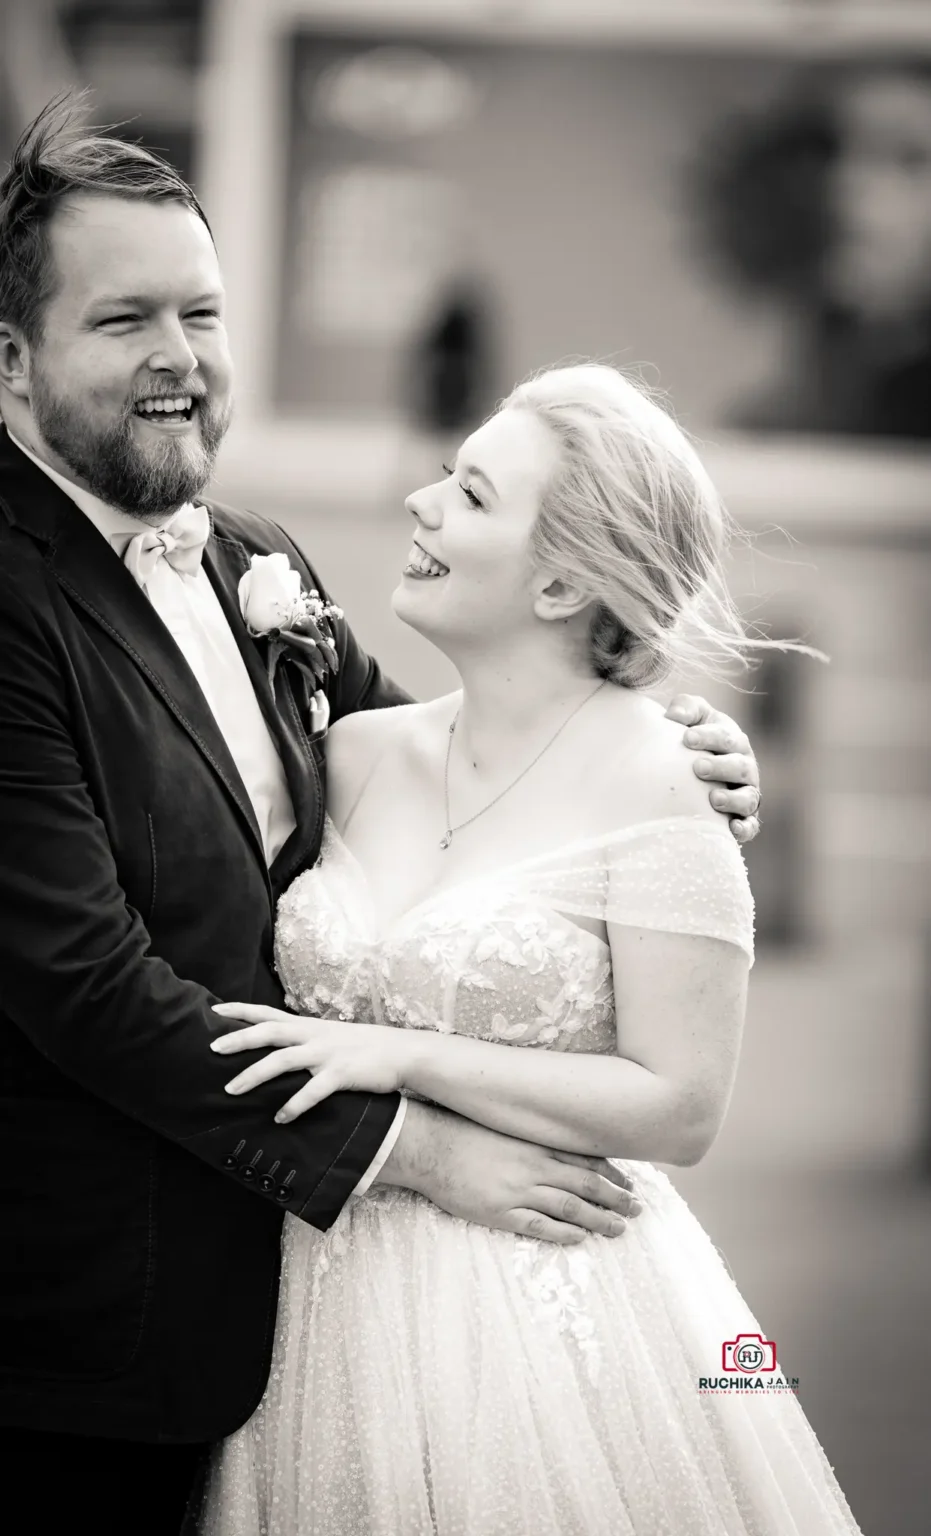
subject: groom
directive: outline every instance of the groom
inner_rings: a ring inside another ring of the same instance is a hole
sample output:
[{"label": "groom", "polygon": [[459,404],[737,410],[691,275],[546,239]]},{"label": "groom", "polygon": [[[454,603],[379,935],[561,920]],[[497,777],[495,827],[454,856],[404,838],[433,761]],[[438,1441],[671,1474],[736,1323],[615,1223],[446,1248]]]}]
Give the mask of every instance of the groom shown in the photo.
[{"label": "groom", "polygon": [[[304,675],[286,652],[269,683],[267,643],[252,637],[239,614],[238,585],[254,554],[284,553],[306,589],[323,586],[290,538],[267,520],[201,499],[231,415],[231,379],[220,274],[210,232],[190,188],[169,168],[137,147],[85,135],[67,107],[55,106],[26,131],[0,190],[0,775],[0,1050],[2,1054],[0,1453],[7,1503],[29,1506],[22,1530],[175,1533],[202,1449],[245,1422],[262,1396],[269,1366],[284,1211],[325,1229],[351,1194],[377,1178],[419,1190],[451,1212],[485,1224],[563,1239],[620,1229],[632,1202],[601,1161],[558,1156],[421,1105],[386,1096],[340,1092],[290,1126],[272,1120],[290,1085],[277,1081],[241,1100],[224,1093],[230,1067],[206,1047],[218,1025],[211,1004],[231,998],[283,1005],[272,957],[275,900],[320,851],[325,767],[320,719]],[[338,616],[332,623],[338,661],[323,681],[332,717],[404,701]],[[741,837],[756,833],[756,765],[735,725],[718,716],[701,743],[725,754],[707,776],[750,786],[720,793]]]}]

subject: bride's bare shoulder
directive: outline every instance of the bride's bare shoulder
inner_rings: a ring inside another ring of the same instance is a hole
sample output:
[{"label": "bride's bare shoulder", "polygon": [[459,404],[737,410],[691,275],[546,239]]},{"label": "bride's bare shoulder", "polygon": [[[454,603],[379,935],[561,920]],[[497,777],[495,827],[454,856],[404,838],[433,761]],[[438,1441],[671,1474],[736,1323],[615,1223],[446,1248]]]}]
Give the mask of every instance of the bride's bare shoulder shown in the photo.
[{"label": "bride's bare shoulder", "polygon": [[356,789],[361,787],[384,752],[392,746],[402,747],[414,742],[440,718],[455,711],[455,695],[448,695],[438,699],[357,712],[342,717],[331,727],[327,737],[326,754],[330,792],[351,797]]},{"label": "bride's bare shoulder", "polygon": [[685,727],[667,718],[663,706],[647,695],[619,689],[607,700],[599,722],[600,750],[597,757],[598,814],[617,824],[682,815],[701,815],[713,823],[720,818],[708,799],[709,787],[693,772],[697,754],[684,744]]},{"label": "bride's bare shoulder", "polygon": [[391,740],[416,736],[424,726],[428,726],[437,718],[455,708],[455,694],[436,699],[357,712],[343,716],[330,729],[327,739],[328,761],[334,753],[350,752],[354,755],[368,751],[380,752]]}]

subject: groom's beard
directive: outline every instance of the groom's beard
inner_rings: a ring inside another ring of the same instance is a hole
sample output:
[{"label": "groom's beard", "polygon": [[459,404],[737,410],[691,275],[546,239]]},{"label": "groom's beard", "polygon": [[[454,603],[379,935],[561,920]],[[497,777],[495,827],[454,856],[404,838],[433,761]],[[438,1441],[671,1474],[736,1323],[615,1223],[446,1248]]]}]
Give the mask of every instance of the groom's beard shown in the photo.
[{"label": "groom's beard", "polygon": [[231,406],[215,407],[208,396],[197,399],[199,432],[153,442],[145,451],[134,438],[132,406],[128,406],[122,418],[104,430],[94,426],[76,403],[56,395],[47,379],[33,374],[31,403],[34,420],[45,442],[98,499],[144,519],[156,519],[198,496],[209,482],[219,449],[231,420]]}]

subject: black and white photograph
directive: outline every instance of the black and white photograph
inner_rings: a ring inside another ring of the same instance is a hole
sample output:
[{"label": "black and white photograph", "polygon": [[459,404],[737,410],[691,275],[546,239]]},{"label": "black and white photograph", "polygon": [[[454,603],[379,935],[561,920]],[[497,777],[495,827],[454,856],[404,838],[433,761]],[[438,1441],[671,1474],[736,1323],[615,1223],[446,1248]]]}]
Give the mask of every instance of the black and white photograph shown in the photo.
[{"label": "black and white photograph", "polygon": [[925,1536],[929,1514],[931,1212],[931,0],[170,0],[1,0],[0,47],[0,1524],[14,1536],[835,1536]]}]

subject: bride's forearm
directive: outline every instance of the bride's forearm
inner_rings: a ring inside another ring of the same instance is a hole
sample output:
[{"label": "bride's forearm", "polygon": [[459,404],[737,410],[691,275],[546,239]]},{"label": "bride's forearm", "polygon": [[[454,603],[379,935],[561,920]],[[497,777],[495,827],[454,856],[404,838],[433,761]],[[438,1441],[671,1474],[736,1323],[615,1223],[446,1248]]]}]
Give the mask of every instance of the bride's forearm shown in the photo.
[{"label": "bride's forearm", "polygon": [[624,1058],[523,1048],[418,1030],[409,1035],[412,1054],[404,1075],[405,1087],[476,1122],[518,1138],[557,1149],[593,1155],[691,1164],[703,1156],[714,1137],[699,1115],[692,1113],[676,1085]]}]

